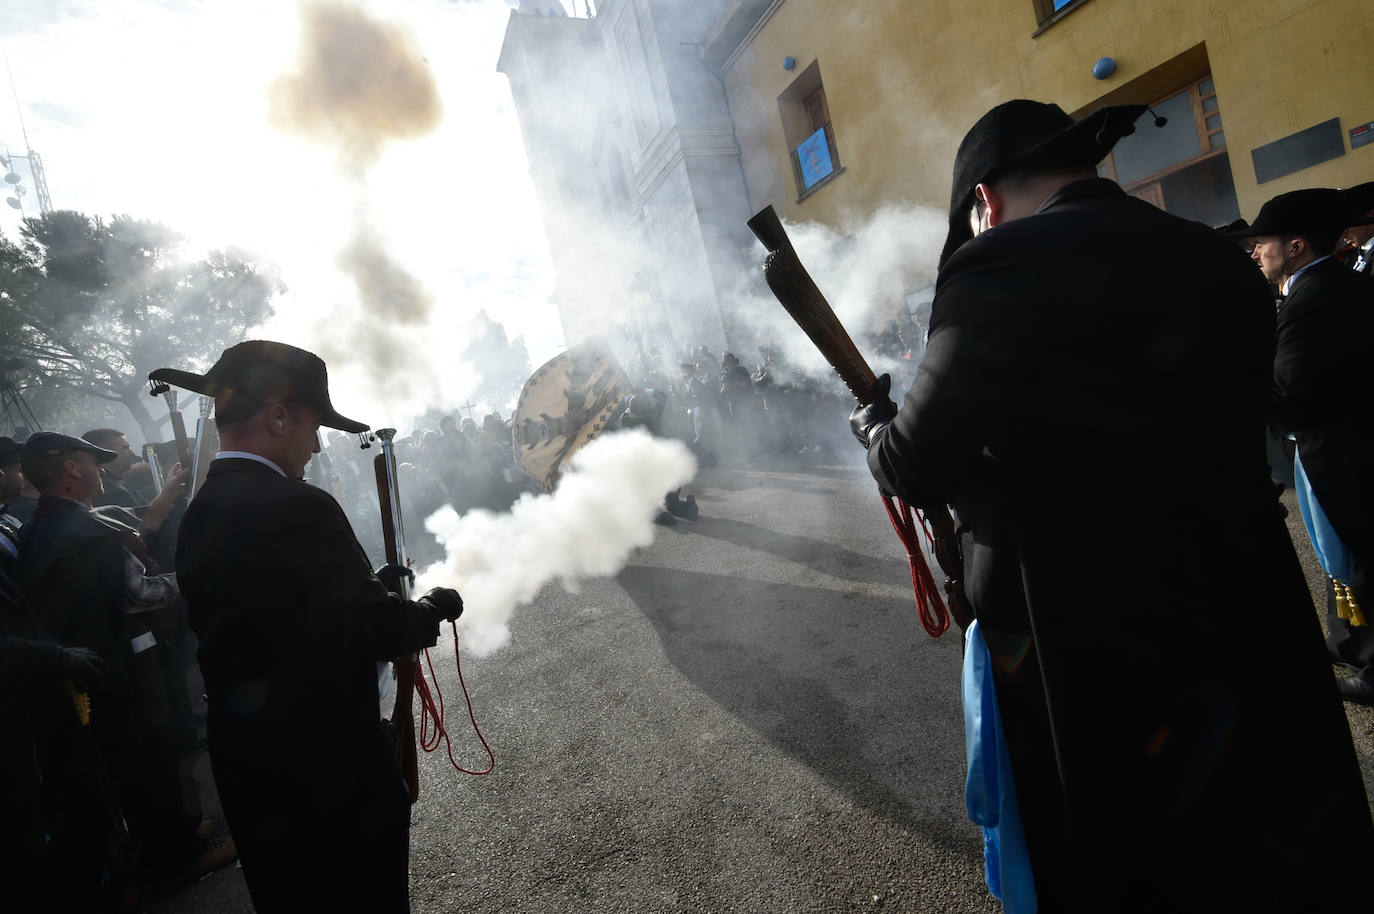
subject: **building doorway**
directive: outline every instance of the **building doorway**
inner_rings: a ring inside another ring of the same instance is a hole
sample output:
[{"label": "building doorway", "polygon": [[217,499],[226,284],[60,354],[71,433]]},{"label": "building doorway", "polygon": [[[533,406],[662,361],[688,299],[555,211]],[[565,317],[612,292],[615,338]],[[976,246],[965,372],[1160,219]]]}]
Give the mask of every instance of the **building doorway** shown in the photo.
[{"label": "building doorway", "polygon": [[1156,112],[1168,120],[1163,128],[1154,127],[1148,114],[1140,120],[1135,133],[1122,139],[1098,168],[1099,174],[1115,180],[1128,192],[1164,210],[1187,219],[1218,227],[1239,218],[1240,212],[1231,171],[1219,104],[1212,78],[1209,74],[1169,93],[1151,103]]}]

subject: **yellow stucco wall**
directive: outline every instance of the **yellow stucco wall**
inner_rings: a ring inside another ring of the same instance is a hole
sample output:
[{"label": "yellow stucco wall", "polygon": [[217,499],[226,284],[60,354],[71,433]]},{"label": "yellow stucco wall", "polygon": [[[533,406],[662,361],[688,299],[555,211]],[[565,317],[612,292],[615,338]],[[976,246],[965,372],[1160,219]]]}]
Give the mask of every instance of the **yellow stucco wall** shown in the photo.
[{"label": "yellow stucco wall", "polygon": [[[773,203],[786,218],[839,224],[889,201],[907,201],[947,208],[953,155],[965,130],[992,105],[1018,96],[1056,102],[1070,112],[1091,107],[1117,90],[1111,101],[1139,101],[1131,81],[1200,45],[1205,49],[1218,95],[1241,213],[1251,219],[1264,199],[1285,191],[1308,186],[1346,186],[1374,179],[1374,144],[1350,151],[1348,129],[1374,119],[1374,3],[1369,0],[1087,0],[1037,36],[1033,0],[864,0],[845,4],[826,0],[785,0],[724,73],[754,205]],[[799,204],[776,99],[812,59],[819,62],[844,173]],[[1338,116],[1346,149],[1345,156],[1257,186],[1249,150]],[[1105,55],[1117,60],[1117,73],[1103,82],[1091,77],[1092,63]],[[786,55],[798,60],[791,73],[780,64]]]}]

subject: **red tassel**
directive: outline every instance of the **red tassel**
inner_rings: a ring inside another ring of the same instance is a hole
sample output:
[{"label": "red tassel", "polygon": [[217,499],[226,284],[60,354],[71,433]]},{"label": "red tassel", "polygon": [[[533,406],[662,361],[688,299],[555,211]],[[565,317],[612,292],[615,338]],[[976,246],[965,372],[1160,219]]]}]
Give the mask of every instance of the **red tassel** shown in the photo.
[{"label": "red tassel", "polygon": [[919,517],[912,507],[901,500],[879,492],[894,528],[908,555],[916,604],[921,624],[930,637],[937,638],[950,628],[950,619],[947,608],[932,575],[917,531],[924,533],[927,546],[933,546],[933,537],[923,517]]}]

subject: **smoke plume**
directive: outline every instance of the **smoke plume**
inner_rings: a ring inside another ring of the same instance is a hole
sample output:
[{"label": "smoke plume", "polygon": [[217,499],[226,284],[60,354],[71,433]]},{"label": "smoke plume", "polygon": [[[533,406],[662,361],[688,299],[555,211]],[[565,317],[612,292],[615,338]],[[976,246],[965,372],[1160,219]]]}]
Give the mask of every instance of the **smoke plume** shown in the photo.
[{"label": "smoke plume", "polygon": [[338,255],[338,267],[351,283],[356,309],[340,307],[326,324],[311,329],[313,346],[343,373],[363,374],[363,387],[378,394],[387,413],[417,412],[422,404],[458,399],[448,387],[474,382],[470,369],[447,364],[447,377],[442,377],[431,360],[415,359],[416,344],[445,336],[430,326],[434,301],[426,286],[400,261],[377,226],[384,221],[373,209],[388,200],[372,180],[371,169],[387,142],[424,136],[439,124],[442,111],[435,79],[417,44],[403,28],[374,19],[358,7],[331,0],[312,0],[301,6],[302,36],[296,71],[278,78],[270,88],[270,121],[277,127],[337,151],[339,173],[349,181],[357,198],[347,239]]},{"label": "smoke plume", "polygon": [[362,168],[374,162],[385,140],[417,137],[430,131],[441,118],[440,98],[427,64],[406,31],[375,20],[356,7],[344,3],[315,0],[302,6],[303,33],[299,71],[280,78],[273,88],[270,116],[275,125],[335,145],[354,167]]},{"label": "smoke plume", "polygon": [[443,542],[447,559],[426,569],[418,578],[419,587],[450,586],[462,592],[466,608],[460,622],[468,646],[480,655],[492,652],[509,641],[508,621],[517,606],[530,603],[544,585],[558,578],[573,587],[579,578],[614,575],[621,569],[634,549],[650,544],[665,493],[689,482],[697,472],[695,459],[681,442],[653,438],[643,431],[635,430],[601,436],[578,451],[553,494],[523,497],[507,515],[476,510],[460,517],[448,506],[428,518],[425,526]]},{"label": "smoke plume", "polygon": [[371,314],[408,326],[422,323],[431,308],[431,297],[418,280],[392,256],[374,230],[365,224],[360,224],[350,244],[341,252],[340,265],[356,284],[361,304]]}]

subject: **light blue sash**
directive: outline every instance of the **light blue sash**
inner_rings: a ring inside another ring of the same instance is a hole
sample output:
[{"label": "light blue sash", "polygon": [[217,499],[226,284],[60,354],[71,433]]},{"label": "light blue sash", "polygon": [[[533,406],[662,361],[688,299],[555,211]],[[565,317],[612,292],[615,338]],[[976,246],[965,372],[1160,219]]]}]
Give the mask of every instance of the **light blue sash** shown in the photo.
[{"label": "light blue sash", "polygon": [[983,828],[986,879],[990,892],[1002,901],[1007,914],[1036,914],[1037,903],[1027,844],[1022,827],[1008,752],[994,688],[990,654],[976,621],[965,631],[966,645],[962,677],[967,762],[966,805],[969,818]]},{"label": "light blue sash", "polygon": [[1296,453],[1295,458],[1295,490],[1301,514],[1312,544],[1322,566],[1329,576],[1348,583],[1353,577],[1353,559],[1334,529],[1313,491],[1301,460],[1301,453]]}]

